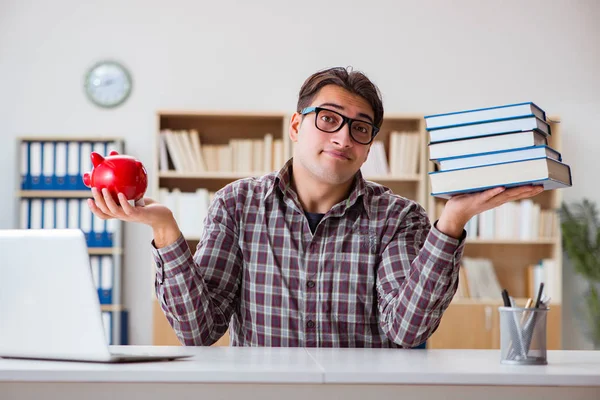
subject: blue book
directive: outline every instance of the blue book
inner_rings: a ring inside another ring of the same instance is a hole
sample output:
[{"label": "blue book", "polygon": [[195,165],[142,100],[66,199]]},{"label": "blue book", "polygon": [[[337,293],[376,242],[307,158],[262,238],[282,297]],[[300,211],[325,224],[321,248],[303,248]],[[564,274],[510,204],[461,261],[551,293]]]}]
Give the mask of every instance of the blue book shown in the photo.
[{"label": "blue book", "polygon": [[496,187],[513,187],[527,185],[543,185],[545,190],[550,190],[568,187],[572,186],[571,171],[568,165],[551,158],[541,158],[465,168],[447,171],[429,172],[430,181],[432,190],[431,195],[435,197],[449,198],[457,194],[477,192]]},{"label": "blue book", "polygon": [[446,171],[472,167],[497,164],[515,161],[522,161],[530,159],[543,158],[547,157],[558,161],[562,161],[562,157],[560,153],[546,145],[542,145],[515,149],[510,149],[464,156],[458,156],[438,159],[436,162],[442,171]]},{"label": "blue book", "polygon": [[534,116],[542,120],[546,121],[546,114],[542,109],[532,102],[526,102],[522,103],[518,103],[492,107],[467,110],[425,116],[426,128],[427,130],[478,122],[487,122],[517,117]]}]

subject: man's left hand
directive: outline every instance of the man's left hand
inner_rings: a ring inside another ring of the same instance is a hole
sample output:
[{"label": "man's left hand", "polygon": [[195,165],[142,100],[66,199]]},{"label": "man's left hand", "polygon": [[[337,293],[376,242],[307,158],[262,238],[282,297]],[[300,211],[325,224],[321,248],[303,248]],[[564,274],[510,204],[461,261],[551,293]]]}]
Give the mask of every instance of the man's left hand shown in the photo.
[{"label": "man's left hand", "polygon": [[449,236],[459,238],[462,234],[465,225],[472,217],[483,212],[497,207],[507,202],[516,201],[536,196],[544,190],[542,186],[536,186],[528,185],[506,189],[499,187],[476,193],[456,195],[448,200],[440,217],[436,225],[437,229]]}]

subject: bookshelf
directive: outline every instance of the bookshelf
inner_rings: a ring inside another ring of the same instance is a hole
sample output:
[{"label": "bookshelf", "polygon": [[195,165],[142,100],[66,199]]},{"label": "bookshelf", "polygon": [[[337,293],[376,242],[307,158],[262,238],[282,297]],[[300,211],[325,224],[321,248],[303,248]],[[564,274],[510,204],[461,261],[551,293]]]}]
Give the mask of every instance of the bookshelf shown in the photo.
[{"label": "bookshelf", "polygon": [[[520,241],[518,235],[510,237],[468,237],[465,245],[464,257],[491,259],[500,286],[507,289],[518,305],[523,306],[531,295],[528,271],[530,266],[538,263],[540,259],[549,259],[553,270],[549,271],[554,288],[548,318],[548,349],[561,349],[562,242],[556,211],[562,202],[562,190],[555,190],[544,192],[532,199],[534,204],[538,205],[542,211],[549,211],[554,217],[548,228],[551,234]],[[478,299],[456,296],[444,315],[438,329],[428,342],[428,348],[499,348],[499,318],[498,307],[502,305],[500,299]],[[549,138],[549,146],[561,152],[561,133],[560,118],[549,116],[548,121],[551,127],[552,134]],[[428,196],[428,206],[432,220],[438,217],[445,200],[435,198]],[[511,213],[496,221],[496,226],[500,223],[511,223],[506,220],[512,218]],[[435,167],[433,163],[428,162],[429,171],[433,171]]]},{"label": "bookshelf", "polygon": [[[258,176],[278,169],[293,155],[293,145],[288,136],[288,125],[292,114],[255,112],[195,111],[158,111],[156,118],[156,146],[153,184],[160,201],[164,199],[165,192],[193,193],[199,190],[213,192],[238,179],[251,176]],[[376,141],[385,154],[385,163],[378,165],[375,151],[369,157],[377,166],[362,173],[365,179],[383,184],[396,193],[426,205],[427,169],[425,126],[422,115],[386,115]],[[153,294],[153,344],[158,345],[178,345],[179,342]],[[193,157],[199,153],[205,163],[200,168],[192,162],[181,162],[187,152],[186,148],[195,148],[193,134],[199,139],[199,149],[191,152]],[[403,148],[410,148],[411,162],[409,166],[396,165],[392,154],[400,153]],[[227,160],[221,168],[209,165],[215,157],[208,154],[214,147],[210,146],[227,146],[230,150],[217,150],[219,161]],[[196,232],[186,233],[181,229],[193,252],[197,246],[200,234]],[[263,163],[239,159],[236,164],[229,160],[256,154],[261,154]],[[172,138],[179,135],[178,140],[183,139],[184,146],[176,146],[177,140],[171,139],[171,146],[164,135],[166,131],[176,133]],[[239,140],[263,140],[263,145],[256,144],[256,148],[240,144]],[[197,216],[176,213],[176,219],[180,222]],[[229,345],[229,339],[226,335],[214,345]],[[166,198],[166,204],[177,209],[171,198]],[[271,148],[271,155],[264,149]],[[271,134],[267,140],[265,134]],[[171,151],[178,153],[174,157]]]},{"label": "bookshelf", "polygon": [[128,344],[128,312],[122,304],[122,223],[116,220],[104,221],[93,216],[85,201],[91,196],[90,191],[83,183],[83,173],[92,171],[90,152],[95,151],[105,156],[112,150],[124,153],[124,141],[120,138],[62,137],[17,137],[19,182],[15,193],[16,209],[15,226],[24,229],[56,229],[60,228],[81,229],[86,237],[92,272],[98,293],[107,342],[111,344]]}]

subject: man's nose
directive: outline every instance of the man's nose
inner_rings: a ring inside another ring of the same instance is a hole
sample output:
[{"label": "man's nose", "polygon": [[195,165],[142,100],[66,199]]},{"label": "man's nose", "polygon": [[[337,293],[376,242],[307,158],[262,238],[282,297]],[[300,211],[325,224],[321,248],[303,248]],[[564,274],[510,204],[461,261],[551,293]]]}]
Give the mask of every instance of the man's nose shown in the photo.
[{"label": "man's nose", "polygon": [[331,141],[335,143],[344,148],[350,147],[354,144],[350,134],[350,126],[348,123],[344,123],[344,125],[336,132],[332,133]]}]

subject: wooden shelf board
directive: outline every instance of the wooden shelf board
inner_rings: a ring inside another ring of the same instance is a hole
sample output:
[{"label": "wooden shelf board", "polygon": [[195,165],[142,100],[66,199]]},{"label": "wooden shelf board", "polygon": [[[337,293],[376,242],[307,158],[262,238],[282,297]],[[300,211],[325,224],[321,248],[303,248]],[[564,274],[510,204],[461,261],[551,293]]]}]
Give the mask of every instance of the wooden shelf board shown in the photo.
[{"label": "wooden shelf board", "polygon": [[102,304],[101,307],[101,311],[121,311],[125,310],[125,307],[123,305],[119,304]]},{"label": "wooden shelf board", "polygon": [[[248,173],[230,172],[217,172],[195,173],[185,173],[173,171],[159,172],[159,178],[178,179],[240,179],[248,177],[258,177],[267,174],[267,172],[252,172]],[[409,174],[405,175],[391,175],[365,176],[364,179],[372,181],[396,181],[417,182],[421,180],[420,176],[417,174]]]},{"label": "wooden shelf board", "polygon": [[87,198],[92,196],[91,191],[85,190],[78,191],[74,190],[55,191],[53,190],[26,190],[22,191],[18,191],[16,196],[23,198]]},{"label": "wooden shelf board", "polygon": [[159,172],[159,178],[178,179],[191,179],[189,178],[198,179],[240,179],[250,177],[256,177],[261,176],[267,174],[266,172],[248,173],[232,172],[217,172],[195,173],[186,173],[171,171],[166,172]]},{"label": "wooden shelf board", "polygon": [[115,137],[90,137],[68,136],[23,136],[21,137],[17,137],[17,141],[62,141],[93,142],[111,142],[113,141],[118,142],[123,141],[123,138]]},{"label": "wooden shelf board", "polygon": [[122,254],[122,249],[120,248],[114,248],[92,247],[88,247],[88,253],[91,255],[107,255]]}]

